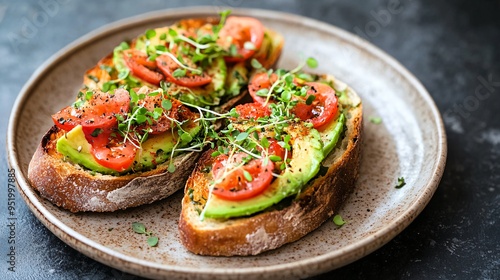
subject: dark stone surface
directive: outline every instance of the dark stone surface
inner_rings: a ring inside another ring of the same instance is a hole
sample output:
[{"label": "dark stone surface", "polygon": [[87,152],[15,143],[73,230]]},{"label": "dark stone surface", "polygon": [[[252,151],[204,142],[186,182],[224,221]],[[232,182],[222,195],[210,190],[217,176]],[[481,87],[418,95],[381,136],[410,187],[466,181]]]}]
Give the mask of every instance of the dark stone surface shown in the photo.
[{"label": "dark stone surface", "polygon": [[[500,279],[500,43],[500,1],[435,1],[429,0],[369,1],[258,1],[224,0],[202,1],[108,1],[35,0],[31,1],[0,1],[0,120],[0,131],[6,131],[9,114],[18,92],[34,71],[50,56],[75,39],[105,24],[144,12],[180,6],[205,4],[255,7],[290,12],[322,20],[364,37],[397,59],[420,79],[430,92],[443,115],[448,137],[448,161],[441,184],[429,204],[421,214],[408,228],[386,245],[363,259],[313,279],[409,279]],[[9,230],[7,226],[8,165],[6,161],[6,153],[3,148],[0,153],[0,279],[139,279],[96,262],[74,250],[59,240],[36,219],[18,196],[16,212],[18,220],[16,231],[16,272],[7,271]],[[29,21],[40,26],[30,30],[24,27]],[[0,146],[5,147],[5,137],[0,137]],[[50,9],[44,10],[42,3],[51,4]]]}]

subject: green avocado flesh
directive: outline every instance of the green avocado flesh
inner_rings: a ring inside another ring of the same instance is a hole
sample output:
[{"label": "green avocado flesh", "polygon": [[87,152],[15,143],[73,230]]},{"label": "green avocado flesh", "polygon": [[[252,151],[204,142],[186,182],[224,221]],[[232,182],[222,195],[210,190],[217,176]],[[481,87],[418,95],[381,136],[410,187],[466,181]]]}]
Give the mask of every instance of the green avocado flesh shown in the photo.
[{"label": "green avocado flesh", "polygon": [[323,153],[326,157],[333,149],[336,145],[342,133],[346,119],[344,114],[340,114],[337,120],[333,121],[324,128],[320,133],[321,139],[323,143]]},{"label": "green avocado flesh", "polygon": [[267,189],[262,194],[246,200],[240,201],[231,201],[221,199],[214,195],[208,200],[203,211],[205,216],[211,218],[229,218],[234,217],[247,216],[265,209],[279,202],[289,196],[299,193],[304,185],[316,175],[324,158],[323,149],[319,132],[312,128],[306,136],[302,132],[305,128],[293,128],[287,131],[295,140],[292,145],[293,156],[287,169],[282,173],[280,177],[275,179]]},{"label": "green avocado flesh", "polygon": [[[118,175],[117,171],[100,165],[94,158],[91,152],[92,147],[86,139],[81,126],[77,126],[57,140],[57,151],[66,157],[71,161],[85,167],[90,170],[103,174]],[[142,145],[136,156],[135,160],[130,169],[122,173],[126,173],[130,170],[134,170],[134,172],[146,170],[154,168],[155,166],[164,162],[170,157],[170,153],[177,142],[177,135],[174,136],[171,132],[166,132],[161,134],[149,137]],[[192,124],[184,128],[193,138],[200,130],[200,126]],[[176,146],[179,148],[187,145],[188,143],[181,142]]]}]

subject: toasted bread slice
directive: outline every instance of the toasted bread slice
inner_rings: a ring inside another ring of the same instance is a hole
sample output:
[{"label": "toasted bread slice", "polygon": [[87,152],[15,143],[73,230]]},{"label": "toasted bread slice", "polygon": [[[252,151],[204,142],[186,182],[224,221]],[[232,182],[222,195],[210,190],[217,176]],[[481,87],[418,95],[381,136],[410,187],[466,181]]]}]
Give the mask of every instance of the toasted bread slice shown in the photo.
[{"label": "toasted bread slice", "polygon": [[335,148],[321,164],[328,169],[312,179],[297,197],[292,200],[291,204],[273,208],[247,217],[224,219],[205,218],[201,221],[200,214],[190,197],[189,189],[195,189],[206,188],[209,183],[207,177],[203,174],[204,162],[210,161],[211,153],[205,153],[200,159],[186,185],[179,222],[180,240],[187,249],[195,254],[219,256],[254,255],[277,248],[283,245],[297,240],[317,228],[337,211],[354,188],[355,182],[358,177],[361,152],[362,128],[362,106],[355,92],[340,81],[335,81],[333,77],[327,77],[333,81],[335,87],[342,87],[346,92],[352,103],[357,105],[343,111],[346,117],[346,127],[343,139],[338,142]]},{"label": "toasted bread slice", "polygon": [[63,156],[56,151],[56,141],[65,133],[54,125],[43,137],[29,165],[28,176],[32,186],[44,197],[56,205],[74,212],[88,211],[99,212],[108,212],[151,203],[166,197],[176,192],[190,174],[199,154],[193,152],[179,155],[174,158],[175,172],[171,173],[167,171],[168,162],[159,165],[153,170],[120,176],[106,175],[90,172],[75,164],[64,160]]}]

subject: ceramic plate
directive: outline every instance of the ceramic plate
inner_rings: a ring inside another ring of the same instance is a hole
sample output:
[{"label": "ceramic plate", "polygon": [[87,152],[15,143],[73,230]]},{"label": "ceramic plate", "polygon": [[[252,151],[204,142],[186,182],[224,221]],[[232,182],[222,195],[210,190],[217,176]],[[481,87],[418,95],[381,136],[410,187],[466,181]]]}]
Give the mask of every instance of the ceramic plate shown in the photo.
[{"label": "ceramic plate", "polygon": [[[328,24],[295,15],[254,9],[235,9],[232,13],[257,17],[267,26],[283,34],[287,41],[278,66],[292,69],[306,57],[313,56],[320,62],[318,72],[330,73],[351,85],[360,95],[364,103],[365,129],[360,177],[354,192],[339,213],[348,223],[339,229],[330,221],[302,239],[279,249],[256,256],[224,258],[196,256],[186,251],[179,242],[177,227],[181,196],[180,192],[158,203],[129,210],[105,214],[73,214],[55,207],[39,196],[27,181],[27,166],[42,135],[51,125],[50,115],[73,101],[82,82],[83,73],[123,40],[132,38],[149,28],[168,25],[182,18],[199,17],[216,14],[217,10],[213,7],[159,11],[120,21],[90,33],[58,52],[38,69],[22,90],[16,102],[9,124],[8,144],[10,165],[15,168],[20,190],[33,213],[59,238],[80,252],[107,265],[135,274],[155,278],[197,278],[201,279],[226,278],[254,278],[265,279],[307,277],[334,269],[359,259],[385,244],[403,230],[424,208],[437,188],[444,168],[446,153],[446,139],[440,115],[431,97],[418,80],[394,59],[362,39]],[[148,247],[144,236],[131,231],[131,224],[137,220],[161,238],[158,247]],[[404,177],[407,185],[400,189],[395,189],[398,177]],[[381,117],[382,124],[374,124],[369,121],[371,117]]]}]

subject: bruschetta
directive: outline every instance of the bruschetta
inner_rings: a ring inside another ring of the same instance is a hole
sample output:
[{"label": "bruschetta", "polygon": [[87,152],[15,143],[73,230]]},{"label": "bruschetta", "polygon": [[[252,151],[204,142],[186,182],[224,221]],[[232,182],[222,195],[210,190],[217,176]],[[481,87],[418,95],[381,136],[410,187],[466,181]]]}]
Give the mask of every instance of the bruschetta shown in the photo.
[{"label": "bruschetta", "polygon": [[329,75],[316,75],[293,71],[277,70],[257,73],[251,79],[249,90],[254,102],[237,106],[235,116],[227,122],[227,127],[220,132],[213,148],[203,154],[198,162],[185,187],[179,223],[180,239],[186,249],[196,254],[218,256],[255,255],[297,240],[318,227],[336,212],[354,188],[359,171],[362,131],[362,104],[355,91],[344,83]]},{"label": "bruschetta", "polygon": [[84,74],[84,85],[75,102],[52,116],[54,124],[43,137],[29,165],[28,176],[32,186],[44,197],[55,204],[72,212],[90,211],[107,212],[154,202],[170,195],[183,187],[206,141],[203,124],[199,121],[203,110],[221,111],[229,108],[247,93],[248,78],[253,70],[250,61],[255,60],[265,65],[274,65],[279,57],[283,44],[283,38],[275,32],[264,27],[260,21],[253,18],[228,16],[228,12],[223,12],[220,18],[186,19],[171,26],[148,30],[130,42],[124,42],[115,48],[113,53],[102,59]]}]

